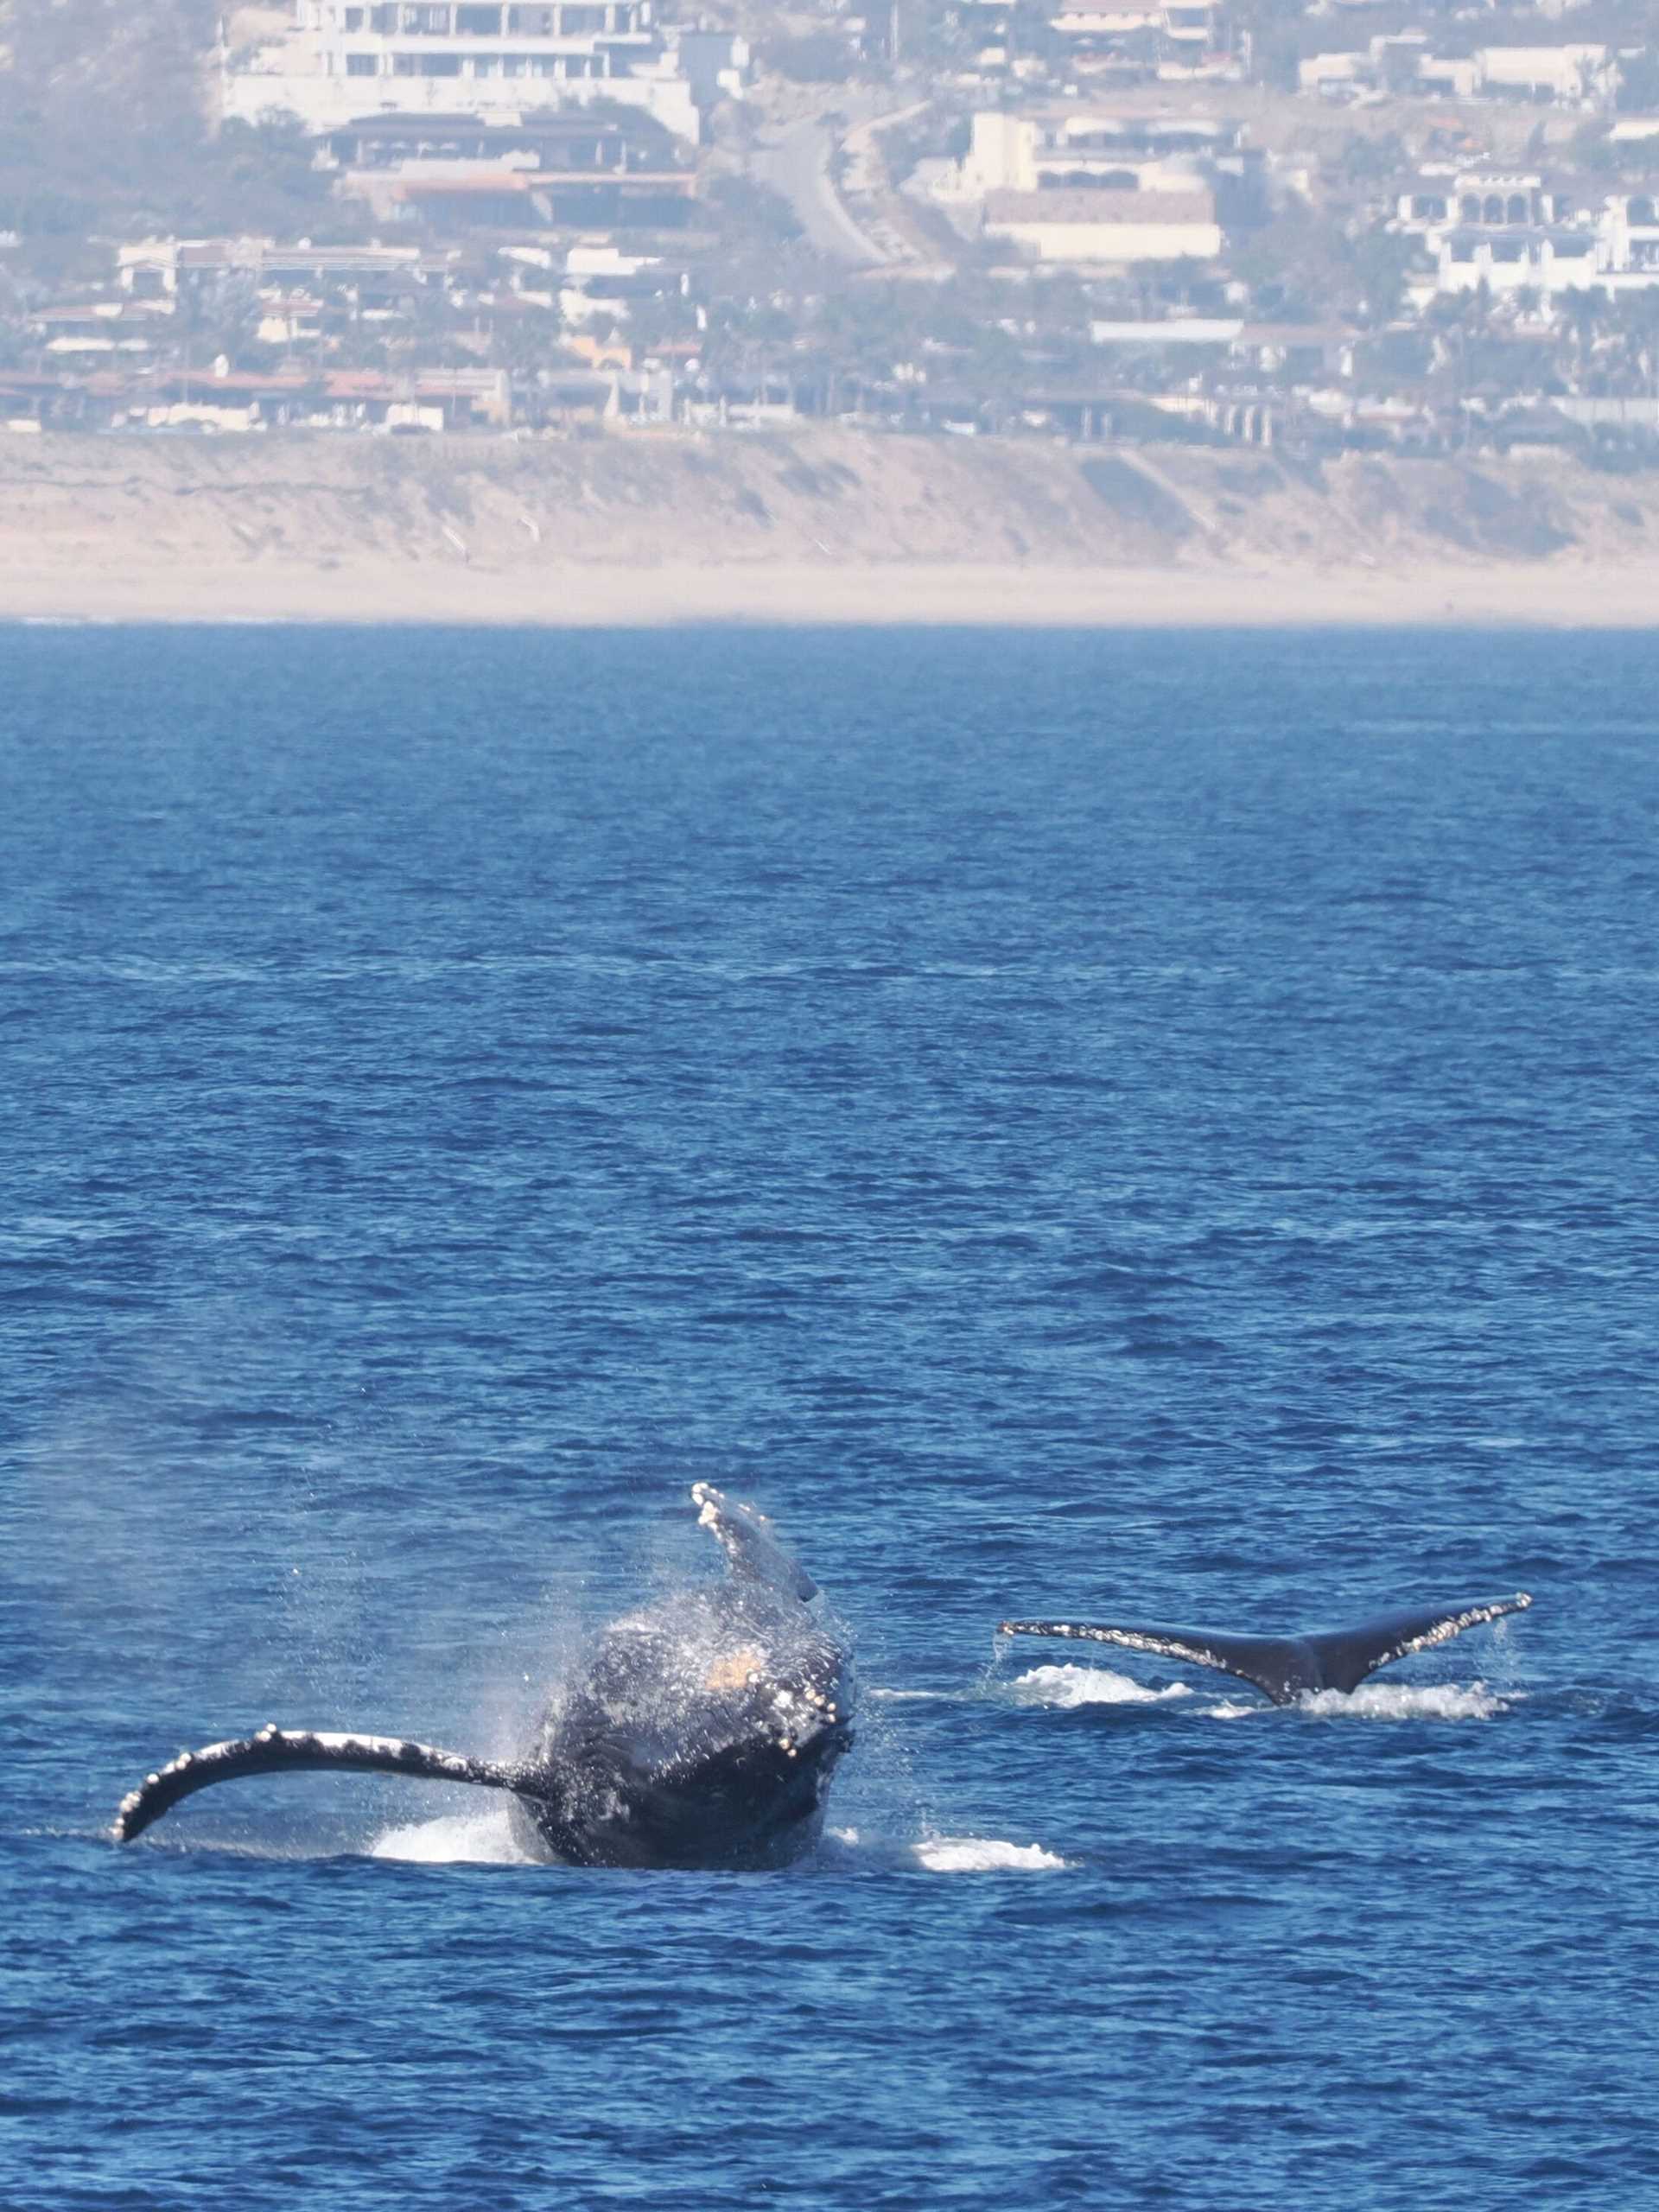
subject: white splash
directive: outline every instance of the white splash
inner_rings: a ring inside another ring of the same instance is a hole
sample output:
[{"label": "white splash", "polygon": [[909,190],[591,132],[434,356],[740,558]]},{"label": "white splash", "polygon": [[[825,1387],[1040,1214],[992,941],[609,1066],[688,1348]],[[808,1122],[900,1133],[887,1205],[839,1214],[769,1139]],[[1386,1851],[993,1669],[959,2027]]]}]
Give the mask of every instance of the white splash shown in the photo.
[{"label": "white splash", "polygon": [[1067,1664],[1045,1664],[1017,1676],[1011,1687],[1021,1701],[1071,1709],[1092,1704],[1139,1704],[1166,1703],[1193,1695],[1191,1686],[1178,1681],[1160,1689],[1150,1688],[1125,1674],[1112,1669]]},{"label": "white splash", "polygon": [[[1324,1690],[1298,1698],[1293,1710],[1313,1718],[1380,1720],[1424,1719],[1451,1721],[1489,1719],[1509,1710],[1511,1700],[1478,1681],[1466,1686],[1365,1682],[1351,1694]],[[1157,1690],[1116,1670],[1070,1665],[1044,1665],[1018,1676],[1010,1686],[1014,1695],[1023,1702],[1069,1710],[1093,1705],[1161,1705],[1193,1697],[1192,1687],[1179,1681]],[[1261,1700],[1225,1698],[1191,1708],[1200,1718],[1231,1720],[1265,1716],[1274,1709]]]},{"label": "white splash", "polygon": [[385,1829],[370,1845],[370,1855],[377,1859],[436,1865],[448,1864],[525,1865],[537,1864],[515,1841],[510,1808],[500,1803],[478,1810],[402,1824]]},{"label": "white splash", "polygon": [[1469,1685],[1397,1685],[1372,1682],[1363,1683],[1350,1695],[1336,1691],[1323,1691],[1306,1695],[1296,1701],[1299,1712],[1322,1719],[1354,1718],[1386,1720],[1424,1719],[1444,1720],[1485,1719],[1509,1710],[1509,1700],[1489,1689],[1484,1682],[1478,1681]]},{"label": "white splash", "polygon": [[1021,1845],[1010,1841],[988,1839],[938,1837],[926,1839],[911,1847],[916,1864],[931,1872],[1064,1870],[1065,1859],[1036,1844]]},{"label": "white splash", "polygon": [[931,1835],[906,1844],[880,1837],[864,1837],[857,1828],[830,1828],[824,1834],[823,1851],[833,1865],[837,1859],[884,1870],[938,1872],[1040,1872],[1065,1870],[1068,1862],[1037,1844],[1020,1844],[1003,1840]]}]

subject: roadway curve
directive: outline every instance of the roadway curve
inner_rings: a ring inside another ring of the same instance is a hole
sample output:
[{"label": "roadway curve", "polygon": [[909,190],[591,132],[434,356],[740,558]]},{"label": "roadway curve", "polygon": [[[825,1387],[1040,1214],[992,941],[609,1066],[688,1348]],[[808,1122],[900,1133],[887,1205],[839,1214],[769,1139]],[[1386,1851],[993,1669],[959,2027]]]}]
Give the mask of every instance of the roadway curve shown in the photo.
[{"label": "roadway curve", "polygon": [[751,158],[754,177],[787,200],[810,244],[823,254],[854,268],[883,265],[890,257],[852,219],[836,190],[830,174],[830,162],[838,142],[836,134],[823,118],[813,118],[785,128],[769,145],[754,152]]}]

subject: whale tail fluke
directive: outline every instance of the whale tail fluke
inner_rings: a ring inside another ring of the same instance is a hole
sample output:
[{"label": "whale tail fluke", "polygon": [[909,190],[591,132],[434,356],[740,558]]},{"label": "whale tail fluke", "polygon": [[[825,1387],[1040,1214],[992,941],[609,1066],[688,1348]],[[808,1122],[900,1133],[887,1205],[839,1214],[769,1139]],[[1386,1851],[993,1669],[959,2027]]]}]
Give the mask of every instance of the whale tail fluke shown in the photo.
[{"label": "whale tail fluke", "polygon": [[1409,1609],[1376,1618],[1352,1628],[1313,1635],[1306,1640],[1319,1660],[1323,1687],[1347,1693],[1378,1669],[1400,1658],[1446,1642],[1465,1630],[1530,1607],[1533,1601],[1529,1592],[1517,1592],[1509,1597],[1443,1606]]},{"label": "whale tail fluke", "polygon": [[1300,1639],[1236,1636],[1205,1630],[1064,1621],[1004,1621],[998,1633],[1099,1642],[1173,1658],[1224,1672],[1257,1686],[1276,1703],[1290,1702],[1306,1688],[1316,1687],[1314,1657],[1308,1645]]},{"label": "whale tail fluke", "polygon": [[1252,1683],[1277,1704],[1290,1703],[1301,1695],[1327,1688],[1350,1693],[1373,1672],[1397,1659],[1448,1640],[1465,1630],[1529,1607],[1532,1597],[1522,1592],[1509,1598],[1397,1611],[1344,1629],[1297,1637],[1243,1637],[1204,1630],[1066,1621],[1004,1621],[998,1631],[1110,1643],[1218,1669]]},{"label": "whale tail fluke", "polygon": [[207,1786],[251,1776],[302,1770],[366,1770],[493,1788],[521,1796],[537,1796],[531,1779],[500,1764],[406,1739],[362,1734],[280,1730],[271,1724],[250,1737],[214,1744],[195,1751],[186,1751],[155,1773],[122,1801],[111,1832],[113,1841],[130,1842],[185,1797]]}]

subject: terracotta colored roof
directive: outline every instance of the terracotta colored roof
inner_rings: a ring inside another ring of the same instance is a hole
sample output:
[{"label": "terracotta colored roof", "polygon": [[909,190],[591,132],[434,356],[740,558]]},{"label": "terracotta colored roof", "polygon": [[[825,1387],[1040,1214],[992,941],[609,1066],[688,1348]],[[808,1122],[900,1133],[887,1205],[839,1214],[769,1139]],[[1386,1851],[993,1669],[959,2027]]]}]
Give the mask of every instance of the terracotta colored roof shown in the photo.
[{"label": "terracotta colored roof", "polygon": [[1109,189],[1070,188],[1035,192],[998,190],[986,195],[987,222],[1025,224],[1137,225],[1214,223],[1214,197],[1205,190],[1176,193]]},{"label": "terracotta colored roof", "polygon": [[314,373],[296,370],[261,372],[231,370],[223,378],[203,369],[171,369],[152,379],[150,387],[156,391],[186,391],[192,397],[205,402],[232,393],[294,396],[315,386],[318,380]]}]

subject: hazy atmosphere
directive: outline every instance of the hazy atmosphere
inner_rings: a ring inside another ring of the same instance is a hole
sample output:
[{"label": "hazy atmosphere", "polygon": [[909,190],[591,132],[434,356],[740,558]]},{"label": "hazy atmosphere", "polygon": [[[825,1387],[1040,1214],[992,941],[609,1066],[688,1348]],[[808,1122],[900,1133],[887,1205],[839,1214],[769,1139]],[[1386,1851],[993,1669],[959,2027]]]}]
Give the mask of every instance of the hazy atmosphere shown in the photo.
[{"label": "hazy atmosphere", "polygon": [[1295,0],[899,0],[873,13],[638,0],[195,9],[162,0],[3,0],[0,36],[0,613],[167,618],[220,613],[454,620],[917,619],[1228,622],[1294,609],[1312,620],[1639,621],[1654,551],[1659,423],[1659,73],[1650,6],[1629,0],[1478,9]]}]

